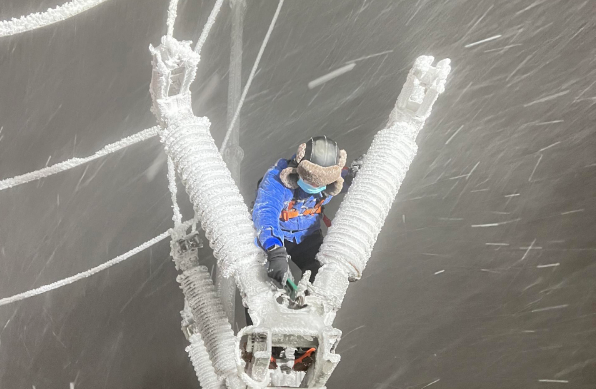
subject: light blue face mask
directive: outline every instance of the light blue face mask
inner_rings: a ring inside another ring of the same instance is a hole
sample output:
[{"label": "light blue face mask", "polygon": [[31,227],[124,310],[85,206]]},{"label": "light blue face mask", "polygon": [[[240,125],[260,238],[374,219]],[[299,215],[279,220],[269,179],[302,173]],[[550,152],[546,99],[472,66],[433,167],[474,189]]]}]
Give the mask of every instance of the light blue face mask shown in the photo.
[{"label": "light blue face mask", "polygon": [[302,178],[299,178],[297,183],[304,191],[310,194],[314,194],[319,193],[326,189],[326,186],[318,187],[314,187],[303,181]]}]

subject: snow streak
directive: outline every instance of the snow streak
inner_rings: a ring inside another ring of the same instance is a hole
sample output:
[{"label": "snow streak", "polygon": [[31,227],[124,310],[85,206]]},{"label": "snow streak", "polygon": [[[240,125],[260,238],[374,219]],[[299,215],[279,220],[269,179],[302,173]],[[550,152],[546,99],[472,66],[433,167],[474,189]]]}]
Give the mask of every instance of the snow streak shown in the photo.
[{"label": "snow streak", "polygon": [[308,89],[312,89],[325,83],[333,79],[350,71],[355,67],[355,63],[351,63],[346,65],[331,72],[312,81],[308,82]]},{"label": "snow streak", "polygon": [[7,189],[65,171],[70,169],[92,161],[137,143],[148,139],[157,135],[159,126],[155,126],[138,133],[122,139],[119,141],[107,145],[89,157],[81,158],[73,158],[66,161],[25,174],[6,179],[0,181],[0,191]]},{"label": "snow streak", "polygon": [[108,0],[74,0],[41,13],[33,13],[22,17],[4,21],[0,21],[0,37],[9,36],[47,26],[67,19],[92,8]]}]

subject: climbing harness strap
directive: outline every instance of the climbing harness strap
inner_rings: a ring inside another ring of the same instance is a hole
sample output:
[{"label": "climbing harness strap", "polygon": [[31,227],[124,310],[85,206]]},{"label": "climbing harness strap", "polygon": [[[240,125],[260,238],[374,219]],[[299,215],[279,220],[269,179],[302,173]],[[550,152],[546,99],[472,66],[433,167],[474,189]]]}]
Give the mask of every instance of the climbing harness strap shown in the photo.
[{"label": "climbing harness strap", "polygon": [[294,208],[293,208],[296,202],[295,200],[290,201],[286,209],[282,210],[280,217],[281,220],[286,221],[301,216],[306,216],[316,214],[320,214],[322,211],[322,205],[326,198],[322,198],[313,208],[306,209],[301,214],[300,211]]}]

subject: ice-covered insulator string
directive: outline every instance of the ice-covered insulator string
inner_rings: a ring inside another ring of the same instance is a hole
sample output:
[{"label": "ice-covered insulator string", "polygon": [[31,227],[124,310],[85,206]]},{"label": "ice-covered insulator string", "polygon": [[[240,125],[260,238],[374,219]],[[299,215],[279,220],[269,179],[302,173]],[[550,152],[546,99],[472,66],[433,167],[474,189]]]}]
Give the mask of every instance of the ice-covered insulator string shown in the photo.
[{"label": "ice-covered insulator string", "polygon": [[168,125],[159,133],[167,153],[172,159],[181,180],[192,203],[197,217],[213,250],[214,257],[218,260],[217,265],[225,277],[234,276],[237,284],[248,305],[254,310],[266,299],[270,297],[270,288],[266,281],[267,276],[262,265],[266,259],[263,251],[254,244],[255,232],[247,207],[240,194],[209,132],[210,123],[206,117],[199,118],[191,116],[177,115],[167,119]]},{"label": "ice-covered insulator string", "polygon": [[445,59],[438,62],[436,67],[431,66],[435,58],[429,56],[421,56],[416,61],[399,96],[386,128],[377,133],[347,194],[340,206],[316,258],[323,264],[312,287],[315,293],[331,301],[335,309],[339,309],[348,286],[348,279],[356,280],[360,278],[370,256],[374,245],[397,193],[417,152],[416,138],[431,112],[432,106],[444,89],[446,78],[450,71],[449,60]]},{"label": "ice-covered insulator string", "polygon": [[34,13],[17,18],[13,18],[10,20],[0,21],[0,37],[13,35],[47,26],[67,19],[99,5],[108,0],[73,0],[73,1],[51,8],[44,12],[38,13]]},{"label": "ice-covered insulator string", "polygon": [[210,274],[205,266],[198,266],[186,271],[177,277],[194,317],[198,319],[197,325],[214,370],[218,376],[225,377],[227,386],[231,388],[237,388],[244,387],[237,376],[237,368],[234,354],[230,352],[235,346],[235,337],[214,287]]},{"label": "ice-covered insulator string", "polygon": [[195,333],[189,338],[190,344],[185,350],[188,354],[195,371],[196,375],[200,383],[202,389],[222,389],[222,383],[214,371],[210,358],[203,341],[199,333]]},{"label": "ice-covered insulator string", "polygon": [[239,101],[233,117],[229,125],[220,149],[220,153],[224,153],[236,121],[239,115],[248,91],[254,78],[261,58],[272,32],[283,4],[284,0],[280,0],[267,32],[258,53]]},{"label": "ice-covered insulator string", "polygon": [[219,259],[218,265],[226,276],[232,275],[236,260],[250,262],[262,256],[262,252],[254,243],[254,228],[249,217],[248,209],[232,179],[209,133],[210,124],[207,118],[194,118],[188,120],[171,122],[160,134],[168,155],[172,157],[192,203],[214,251],[215,257]]}]

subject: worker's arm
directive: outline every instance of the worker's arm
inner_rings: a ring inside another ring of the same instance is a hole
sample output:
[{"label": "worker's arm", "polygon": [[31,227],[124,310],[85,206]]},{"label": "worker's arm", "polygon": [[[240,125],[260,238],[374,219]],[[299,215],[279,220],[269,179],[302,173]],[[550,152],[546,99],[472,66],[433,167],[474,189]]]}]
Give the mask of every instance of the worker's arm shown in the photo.
[{"label": "worker's arm", "polygon": [[344,181],[342,189],[340,193],[346,193],[351,185],[357,173],[363,165],[363,161],[366,154],[363,154],[357,158],[351,163],[349,167],[343,167],[341,174]]},{"label": "worker's arm", "polygon": [[283,235],[279,227],[280,215],[284,207],[285,202],[292,199],[286,198],[291,196],[291,191],[284,186],[280,180],[279,175],[281,170],[287,166],[285,160],[280,160],[277,164],[268,170],[259,185],[252,215],[254,224],[257,231],[257,238],[261,247],[266,250],[276,245],[283,246]]}]

